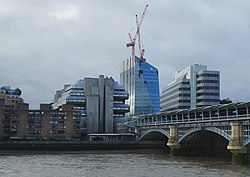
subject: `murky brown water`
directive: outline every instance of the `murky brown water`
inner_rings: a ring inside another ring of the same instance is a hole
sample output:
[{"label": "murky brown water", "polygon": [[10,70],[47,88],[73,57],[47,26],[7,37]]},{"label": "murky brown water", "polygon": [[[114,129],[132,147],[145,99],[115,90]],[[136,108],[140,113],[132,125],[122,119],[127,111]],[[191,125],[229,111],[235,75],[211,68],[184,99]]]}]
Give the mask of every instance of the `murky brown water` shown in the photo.
[{"label": "murky brown water", "polygon": [[250,176],[250,166],[241,166],[231,165],[230,160],[210,158],[173,157],[169,157],[166,153],[162,152],[138,151],[104,151],[100,152],[94,151],[84,151],[86,152],[57,153],[53,152],[47,153],[43,152],[29,153],[25,152],[5,153],[1,152],[0,161],[0,176],[13,177],[28,177],[33,176],[40,177],[48,177],[52,176],[57,177],[76,177],[80,176],[87,177],[147,177],[164,177],[162,176],[175,177],[186,176],[193,177],[197,176],[208,177],[241,177]]}]

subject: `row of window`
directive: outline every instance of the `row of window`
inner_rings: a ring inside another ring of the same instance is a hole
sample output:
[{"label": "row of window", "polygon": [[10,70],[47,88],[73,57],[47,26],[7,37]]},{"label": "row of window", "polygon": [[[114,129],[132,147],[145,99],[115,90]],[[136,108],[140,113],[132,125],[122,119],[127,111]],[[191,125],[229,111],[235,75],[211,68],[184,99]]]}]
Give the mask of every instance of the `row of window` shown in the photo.
[{"label": "row of window", "polygon": [[67,113],[68,112],[56,111],[55,112],[51,112],[52,115],[66,115]]},{"label": "row of window", "polygon": [[166,101],[168,102],[175,99],[179,98],[182,99],[179,97],[188,97],[185,99],[190,99],[190,94],[186,93],[181,93],[183,94],[177,94],[168,98],[160,100],[162,101],[160,102],[164,102],[164,100],[168,100]]},{"label": "row of window", "polygon": [[50,121],[51,124],[66,124],[66,122],[62,121]]},{"label": "row of window", "polygon": [[196,90],[201,90],[202,89],[207,90],[211,89],[215,90],[219,90],[219,87],[215,86],[201,86],[196,88],[198,89]]},{"label": "row of window", "polygon": [[201,80],[196,82],[198,83],[196,84],[205,83],[219,83],[219,80]]},{"label": "row of window", "polygon": [[[18,116],[13,116],[5,115],[1,117],[4,119],[8,119],[6,120],[13,119],[20,119],[20,117]],[[86,117],[86,114],[85,113],[81,113],[77,115],[74,115],[72,119],[81,119],[82,117]],[[37,117],[33,116],[30,116],[27,118],[32,120],[32,121],[36,120],[40,120],[40,121],[44,119],[44,117],[36,116]],[[51,116],[50,119],[55,120],[66,120],[67,118],[66,116],[64,117]]]},{"label": "row of window", "polygon": [[[178,110],[178,106],[180,106],[179,104],[184,104],[186,105],[185,106],[189,107],[190,107],[190,101],[191,103],[190,99],[186,100],[179,100],[173,101],[167,104],[162,104],[161,106],[162,110],[164,110],[177,107]],[[184,105],[180,105],[183,107]]]},{"label": "row of window", "polygon": [[84,93],[76,92],[72,92],[71,91],[70,96],[84,96]]},{"label": "row of window", "polygon": [[197,99],[197,103],[202,102],[218,102],[219,104],[219,99]]},{"label": "row of window", "polygon": [[30,111],[29,114],[31,115],[36,114],[37,115],[44,114],[44,112],[43,111],[39,112],[41,111],[37,112]]},{"label": "row of window", "polygon": [[219,96],[219,93],[214,93],[206,92],[204,93],[197,93],[197,96],[204,96],[202,95],[209,96]]},{"label": "row of window", "polygon": [[52,124],[51,129],[66,129],[68,127],[65,125],[53,125]]},{"label": "row of window", "polygon": [[73,109],[74,110],[73,114],[79,111],[84,111],[85,109],[85,107],[79,106],[74,106]]},{"label": "row of window", "polygon": [[62,117],[52,116],[49,118],[54,119],[67,119],[67,117],[66,116]]},{"label": "row of window", "polygon": [[[28,129],[42,129],[45,127],[42,125],[29,125],[25,127]],[[53,125],[52,124],[51,129],[65,129],[68,127],[65,125]],[[2,128],[5,129],[11,129],[9,128],[13,129],[15,129],[18,127],[16,126],[3,125]],[[75,130],[76,128],[80,129],[79,123],[75,124],[73,127]],[[76,126],[77,125],[79,126]]]},{"label": "row of window", "polygon": [[81,102],[86,102],[86,100],[84,99],[68,99],[65,101],[70,102],[78,102],[83,103]]},{"label": "row of window", "polygon": [[186,90],[184,89],[188,90],[189,89],[190,91],[189,85],[190,87],[190,82],[186,81],[183,81],[179,83],[175,83],[172,85],[163,90],[163,93],[168,91],[169,90],[174,89],[175,91],[176,87],[178,90],[178,87],[182,88],[184,88],[180,90]]},{"label": "row of window", "polygon": [[33,126],[30,125],[25,127],[28,129],[42,129],[43,127],[44,126],[40,125]]},{"label": "row of window", "polygon": [[201,74],[197,74],[197,78],[202,77],[219,77],[219,74],[213,74],[203,73]]},{"label": "row of window", "polygon": [[[57,134],[55,135],[60,134],[65,134],[70,132],[76,135],[76,134],[80,134],[80,131],[78,130],[69,131],[63,130],[50,130],[49,132],[52,134]],[[40,134],[39,135],[45,131],[41,130],[27,130],[24,132],[28,132],[26,133],[34,135],[36,134]],[[17,133],[17,131],[4,130],[4,134],[9,134],[10,132],[13,133]]]},{"label": "row of window", "polygon": [[177,88],[173,90],[168,92],[166,90],[165,94],[164,92],[160,95],[163,97],[164,96],[165,97],[173,94],[180,91],[190,91],[190,88],[184,88],[186,87],[182,88]]}]

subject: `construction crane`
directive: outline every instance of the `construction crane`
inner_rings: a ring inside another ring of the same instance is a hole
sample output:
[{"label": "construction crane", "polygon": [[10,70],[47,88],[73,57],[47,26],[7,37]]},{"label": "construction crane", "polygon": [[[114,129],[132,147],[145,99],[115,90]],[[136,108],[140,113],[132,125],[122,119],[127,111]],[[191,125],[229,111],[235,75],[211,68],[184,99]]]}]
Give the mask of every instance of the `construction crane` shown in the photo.
[{"label": "construction crane", "polygon": [[142,60],[143,58],[143,56],[145,51],[146,50],[142,49],[141,44],[140,33],[140,29],[146,13],[147,7],[148,9],[148,3],[145,7],[140,19],[140,20],[139,22],[137,14],[136,16],[136,21],[137,29],[135,34],[133,38],[132,37],[130,33],[128,33],[130,41],[130,43],[126,43],[128,44],[125,46],[130,47],[132,47],[132,59],[135,55],[135,46],[137,38],[138,38],[139,47],[140,57]]}]

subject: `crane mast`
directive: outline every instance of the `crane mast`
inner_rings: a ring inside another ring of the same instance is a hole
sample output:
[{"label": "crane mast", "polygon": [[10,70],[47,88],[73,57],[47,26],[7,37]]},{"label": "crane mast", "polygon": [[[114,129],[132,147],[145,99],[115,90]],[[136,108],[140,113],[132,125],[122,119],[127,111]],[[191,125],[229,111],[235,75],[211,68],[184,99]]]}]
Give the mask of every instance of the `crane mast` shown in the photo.
[{"label": "crane mast", "polygon": [[146,13],[147,7],[148,9],[148,3],[145,7],[140,19],[140,20],[139,22],[137,14],[136,16],[136,21],[137,29],[133,38],[132,37],[130,33],[128,33],[130,41],[130,43],[127,43],[126,47],[131,47],[132,49],[132,59],[135,55],[135,49],[136,41],[138,38],[139,48],[140,58],[143,59],[144,51],[146,50],[142,49],[141,44],[140,33],[140,29]]}]

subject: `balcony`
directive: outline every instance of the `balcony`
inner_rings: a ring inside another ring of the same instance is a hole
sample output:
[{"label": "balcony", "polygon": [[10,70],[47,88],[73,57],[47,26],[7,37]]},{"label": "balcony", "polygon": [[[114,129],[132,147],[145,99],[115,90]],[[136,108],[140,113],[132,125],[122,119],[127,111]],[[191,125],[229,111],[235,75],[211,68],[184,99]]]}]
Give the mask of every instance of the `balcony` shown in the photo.
[{"label": "balcony", "polygon": [[114,100],[124,99],[122,100],[127,99],[129,98],[129,95],[126,93],[114,93],[113,97],[114,95]]},{"label": "balcony", "polygon": [[130,111],[130,106],[127,104],[114,104],[113,111],[114,109],[114,113],[125,113]]}]

